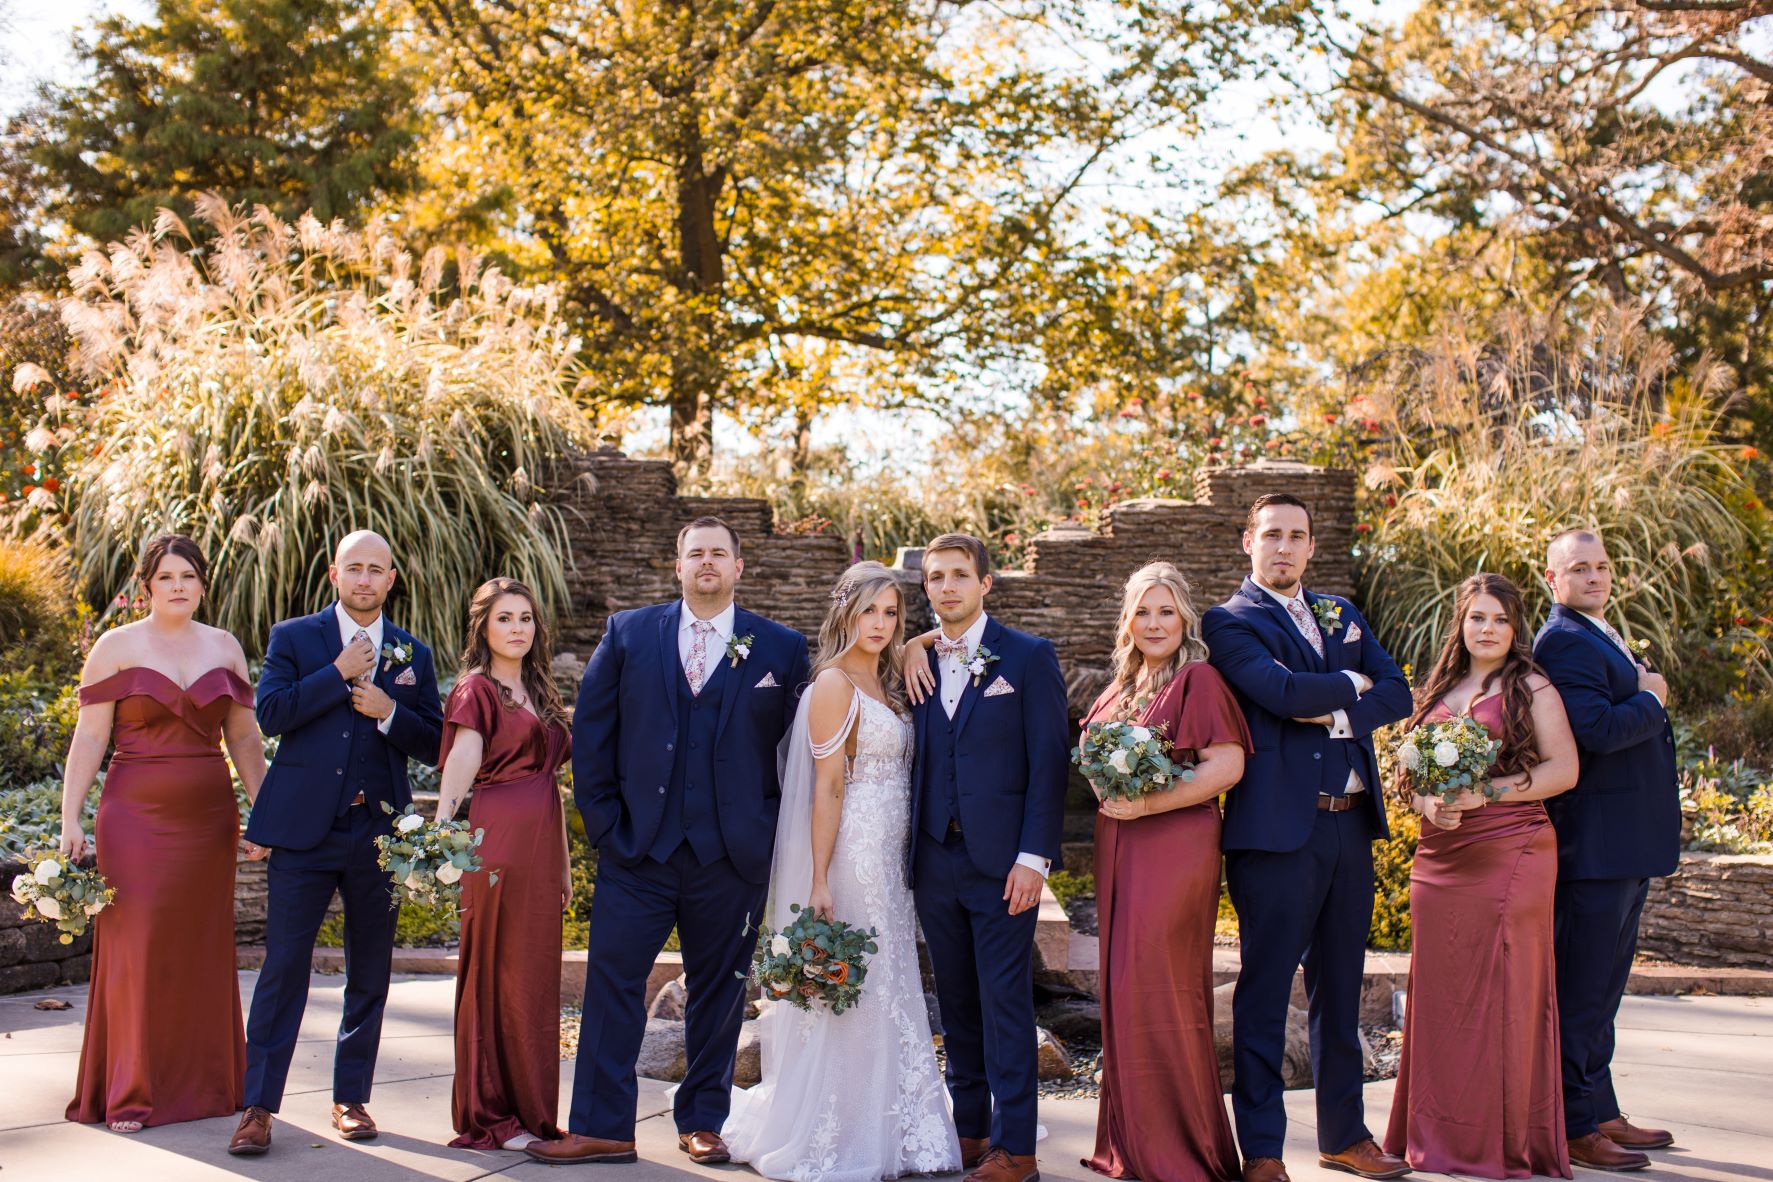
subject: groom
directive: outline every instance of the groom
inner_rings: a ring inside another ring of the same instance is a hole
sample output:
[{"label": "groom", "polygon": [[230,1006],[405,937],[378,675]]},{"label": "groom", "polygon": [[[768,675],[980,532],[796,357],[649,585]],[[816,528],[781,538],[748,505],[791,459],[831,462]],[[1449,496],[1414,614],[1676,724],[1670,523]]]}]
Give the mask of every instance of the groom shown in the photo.
[{"label": "groom", "polygon": [[332,1124],[346,1140],[374,1139],[378,1131],[367,1110],[389,980],[397,914],[388,873],[377,865],[376,836],[393,831],[385,805],[397,812],[409,804],[408,759],[434,765],[439,755],[442,715],[430,651],[381,614],[397,576],[388,543],[375,533],[358,530],[341,539],[327,573],[339,600],[319,613],[278,623],[271,631],[254,706],[261,731],[282,741],[251,812],[245,839],[272,850],[268,864],[266,950],[247,1025],[246,1108],[227,1150],[234,1155],[261,1155],[270,1148],[272,1115],[278,1111],[307,1000],[314,940],[335,892],[343,896],[346,981],[334,1071]]},{"label": "groom", "polygon": [[526,1153],[554,1164],[634,1162],[637,1094],[635,1068],[646,1025],[644,985],[674,926],[679,934],[688,989],[685,1031],[687,1070],[673,1103],[680,1148],[701,1165],[729,1160],[719,1132],[727,1116],[748,969],[767,889],[780,795],[777,752],[809,675],[807,643],[799,633],[735,606],[733,593],[744,568],[737,533],[718,517],[701,517],[679,532],[675,568],[683,599],[613,615],[586,669],[573,714],[574,799],[600,857],[589,929],[586,988],[568,1132],[559,1140],[531,1142]]},{"label": "groom", "polygon": [[982,603],[992,584],[986,545],[967,534],[946,534],[929,543],[923,561],[925,587],[943,634],[934,646],[940,684],[916,706],[910,861],[915,903],[933,968],[943,1024],[947,1079],[968,1182],[1026,1182],[1036,1176],[1037,1056],[1033,996],[1033,943],[1039,902],[1046,875],[1058,854],[1068,767],[1068,717],[1064,681],[1054,649],[1048,641],[1006,628],[985,614]]},{"label": "groom", "polygon": [[1372,1178],[1393,1178],[1409,1172],[1401,1158],[1381,1152],[1364,1123],[1359,1008],[1374,888],[1371,841],[1388,836],[1371,733],[1408,715],[1412,700],[1408,683],[1350,602],[1304,590],[1301,579],[1316,546],[1306,503],[1286,493],[1258,497],[1249,511],[1242,540],[1252,571],[1230,600],[1205,612],[1202,624],[1212,663],[1234,688],[1256,747],[1240,782],[1226,797],[1223,840],[1228,888],[1240,927],[1241,964],[1233,1002],[1234,1083],[1232,1093],[1245,1182],[1286,1182],[1282,1064],[1288,1001],[1295,971],[1304,962],[1321,1166]]}]

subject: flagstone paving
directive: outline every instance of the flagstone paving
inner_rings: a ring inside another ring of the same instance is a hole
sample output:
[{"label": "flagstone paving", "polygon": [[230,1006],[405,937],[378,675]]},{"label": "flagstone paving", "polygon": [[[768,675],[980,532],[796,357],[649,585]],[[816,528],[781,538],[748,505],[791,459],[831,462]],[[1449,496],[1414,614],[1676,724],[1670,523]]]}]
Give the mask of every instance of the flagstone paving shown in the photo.
[{"label": "flagstone paving", "polygon": [[[284,1108],[275,1129],[273,1153],[260,1159],[232,1159],[224,1153],[233,1118],[186,1123],[125,1136],[61,1119],[73,1083],[85,1003],[84,986],[0,998],[0,1179],[76,1182],[178,1182],[247,1178],[278,1182],[378,1182],[397,1179],[472,1180],[496,1176],[523,1182],[588,1176],[610,1182],[738,1182],[753,1175],[742,1167],[701,1168],[690,1165],[677,1149],[663,1083],[641,1080],[638,1164],[560,1170],[531,1162],[517,1153],[449,1150],[453,979],[435,976],[398,977],[392,991],[371,1109],[384,1132],[374,1143],[346,1144],[328,1127],[331,1048],[342,999],[342,978],[317,974]],[[1615,1076],[1636,1121],[1676,1129],[1680,1148],[1656,1154],[1654,1167],[1632,1176],[1643,1180],[1732,1179],[1773,1182],[1773,997],[1628,997],[1623,1010]],[[1040,1146],[1042,1174],[1056,1182],[1082,1182],[1096,1177],[1078,1163],[1093,1145],[1095,1101],[1043,1101],[1041,1115],[1050,1136]],[[1346,1179],[1316,1166],[1311,1091],[1289,1093],[1289,1170],[1296,1180]],[[1387,1080],[1367,1086],[1369,1123],[1382,1131],[1393,1085]],[[72,1010],[36,1011],[33,1003],[45,997],[66,999]],[[570,1094],[570,1063],[562,1063],[562,1098]],[[241,973],[242,994],[249,997],[257,974]]]}]

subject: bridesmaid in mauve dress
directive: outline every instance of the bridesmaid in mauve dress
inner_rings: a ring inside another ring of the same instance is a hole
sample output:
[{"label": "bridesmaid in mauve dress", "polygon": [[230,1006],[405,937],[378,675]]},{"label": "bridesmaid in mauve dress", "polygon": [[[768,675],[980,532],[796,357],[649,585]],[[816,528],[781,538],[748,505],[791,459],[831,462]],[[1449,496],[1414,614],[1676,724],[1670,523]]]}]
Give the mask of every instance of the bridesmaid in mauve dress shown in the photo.
[{"label": "bridesmaid in mauve dress", "polygon": [[463,879],[452,1111],[455,1147],[520,1149],[535,1138],[558,1138],[561,916],[571,895],[563,814],[556,773],[570,754],[565,708],[550,675],[549,638],[532,592],[512,579],[497,578],[481,586],[472,599],[463,671],[446,704],[438,818],[448,819],[471,787],[469,824],[485,831],[480,851],[483,870]]},{"label": "bridesmaid in mauve dress", "polygon": [[1553,906],[1557,869],[1556,837],[1542,802],[1574,785],[1579,758],[1559,695],[1533,663],[1520,592],[1501,575],[1479,574],[1462,582],[1455,598],[1455,623],[1421,692],[1409,728],[1468,714],[1502,743],[1490,780],[1504,794],[1494,802],[1467,790],[1450,805],[1418,793],[1413,802],[1425,819],[1412,870],[1410,899],[1413,943],[1401,1061],[1384,1148],[1417,1169],[1499,1179],[1544,1175],[1571,1178],[1563,1115],[1553,953]]},{"label": "bridesmaid in mauve dress", "polygon": [[231,634],[191,619],[207,586],[207,564],[193,541],[169,534],[147,544],[137,576],[148,595],[149,617],[103,634],[89,655],[80,685],[80,713],[66,766],[61,851],[78,858],[89,848],[80,825],[80,812],[109,744],[116,743],[96,815],[97,867],[116,892],[114,903],[95,918],[93,965],[75,1096],[66,1110],[67,1120],[108,1123],[116,1132],[234,1113],[243,1101],[244,1047],[233,925],[238,815],[228,767],[219,749],[224,737],[250,797],[255,797],[266,770],[241,647]]},{"label": "bridesmaid in mauve dress", "polygon": [[1103,1063],[1095,1153],[1082,1164],[1110,1177],[1165,1182],[1232,1182],[1240,1177],[1239,1161],[1224,1103],[1213,1036],[1212,942],[1220,883],[1220,817],[1217,797],[1240,779],[1251,737],[1228,685],[1210,664],[1185,579],[1170,563],[1153,562],[1133,574],[1126,585],[1114,656],[1115,679],[1094,704],[1084,721],[1131,720],[1161,730],[1175,757],[1195,763],[1195,778],[1136,801],[1106,801],[1098,812],[1095,833],[1095,866],[1101,950]]}]

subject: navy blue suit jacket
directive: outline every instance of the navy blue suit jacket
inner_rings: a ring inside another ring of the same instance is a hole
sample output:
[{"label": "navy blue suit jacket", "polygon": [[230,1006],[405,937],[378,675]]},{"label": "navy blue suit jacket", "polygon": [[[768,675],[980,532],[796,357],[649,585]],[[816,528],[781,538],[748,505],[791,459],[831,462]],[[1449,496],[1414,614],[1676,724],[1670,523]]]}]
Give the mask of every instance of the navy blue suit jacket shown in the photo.
[{"label": "navy blue suit jacket", "polygon": [[1637,667],[1581,612],[1556,604],[1535,640],[1535,658],[1560,693],[1579,751],[1580,772],[1575,788],[1545,802],[1558,836],[1560,879],[1633,879],[1672,874],[1678,865],[1681,827],[1672,729],[1665,709],[1652,694],[1638,689]]},{"label": "navy blue suit jacket", "polygon": [[[675,759],[679,680],[684,677],[677,641],[682,600],[611,614],[604,635],[586,667],[574,710],[573,745],[574,796],[591,843],[621,866],[640,863],[657,837]],[[809,675],[808,643],[800,633],[741,608],[734,609],[733,637],[753,636],[751,655],[727,670],[716,734],[715,793],[721,834],[732,866],[749,882],[768,881],[780,796],[777,748],[789,729]]]},{"label": "navy blue suit jacket", "polygon": [[[344,647],[333,605],[321,612],[281,622],[272,628],[255,695],[255,713],[262,733],[282,739],[252,809],[245,837],[259,845],[297,850],[313,848],[323,840],[334,822],[349,749],[353,717],[349,686],[333,664]],[[404,665],[385,669],[379,656],[372,680],[397,703],[386,738],[396,810],[412,800],[407,778],[408,758],[433,766],[437,762],[442,730],[442,714],[431,651],[383,617],[384,643],[412,645],[413,685],[397,684]]]},{"label": "navy blue suit jacket", "polygon": [[[1274,598],[1247,576],[1236,594],[1204,613],[1202,629],[1212,663],[1233,687],[1251,731],[1254,753],[1247,758],[1242,779],[1226,798],[1222,848],[1287,852],[1303,847],[1315,823],[1319,793],[1338,793],[1344,788],[1348,767],[1336,745],[1355,744],[1354,765],[1368,789],[1362,807],[1379,837],[1388,836],[1371,733],[1410,714],[1412,701],[1409,684],[1353,605],[1344,598],[1304,592],[1309,606],[1325,600],[1341,606],[1341,627],[1323,634],[1326,656],[1319,657]],[[1325,726],[1292,721],[1327,714],[1344,709],[1355,739],[1333,739]],[[1361,696],[1344,670],[1358,671],[1374,681],[1373,687]]]},{"label": "navy blue suit jacket", "polygon": [[[976,681],[969,677],[955,711],[957,792],[963,838],[970,857],[979,870],[992,878],[1006,878],[1020,853],[1031,853],[1058,865],[1069,762],[1069,725],[1065,682],[1051,642],[1007,627],[991,616],[979,643],[998,657]],[[920,828],[925,743],[929,742],[931,711],[941,711],[940,685],[914,709],[916,748],[912,781],[911,852],[919,840],[929,840]],[[1015,692],[985,696],[1000,676]]]}]

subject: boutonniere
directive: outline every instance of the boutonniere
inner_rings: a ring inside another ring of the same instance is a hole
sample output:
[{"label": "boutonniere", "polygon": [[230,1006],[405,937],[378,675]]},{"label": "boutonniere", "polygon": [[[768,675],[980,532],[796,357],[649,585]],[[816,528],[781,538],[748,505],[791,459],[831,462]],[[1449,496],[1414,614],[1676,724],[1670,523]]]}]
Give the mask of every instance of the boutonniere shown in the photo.
[{"label": "boutonniere", "polygon": [[1000,660],[999,656],[991,652],[988,648],[981,644],[975,648],[965,662],[966,670],[973,674],[973,684],[976,686],[980,684],[989,665]]},{"label": "boutonniere", "polygon": [[726,654],[730,661],[731,666],[736,668],[741,661],[749,657],[755,638],[753,634],[747,634],[743,636],[731,636],[726,645]]},{"label": "boutonniere", "polygon": [[1326,598],[1320,598],[1312,603],[1312,608],[1322,631],[1327,634],[1334,634],[1342,625],[1341,617],[1342,609],[1341,604]]},{"label": "boutonniere", "polygon": [[385,672],[397,665],[404,665],[411,661],[413,654],[413,647],[409,644],[384,643],[380,651],[382,662],[381,670]]}]

